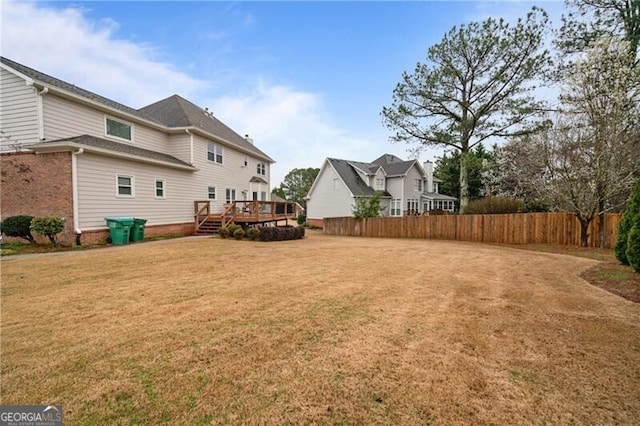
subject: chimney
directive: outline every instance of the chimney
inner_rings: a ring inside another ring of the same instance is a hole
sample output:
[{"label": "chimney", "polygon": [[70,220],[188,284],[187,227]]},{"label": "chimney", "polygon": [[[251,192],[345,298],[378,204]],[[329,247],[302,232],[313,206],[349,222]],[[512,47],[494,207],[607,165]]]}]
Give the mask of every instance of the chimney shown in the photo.
[{"label": "chimney", "polygon": [[424,169],[426,173],[426,192],[432,193],[434,192],[433,177],[433,163],[429,161],[427,161],[423,163]]},{"label": "chimney", "polygon": [[250,138],[248,134],[245,134],[245,137],[244,137],[246,141],[252,144],[254,144],[254,142],[252,138]]}]

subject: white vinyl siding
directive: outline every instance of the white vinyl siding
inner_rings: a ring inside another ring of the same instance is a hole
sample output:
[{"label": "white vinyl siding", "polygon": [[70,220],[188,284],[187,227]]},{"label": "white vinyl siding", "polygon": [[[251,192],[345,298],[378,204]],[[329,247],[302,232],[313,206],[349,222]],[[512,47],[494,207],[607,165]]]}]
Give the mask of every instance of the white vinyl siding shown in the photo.
[{"label": "white vinyl siding", "polygon": [[[33,89],[25,85],[25,80],[3,69],[0,69],[0,116],[1,130],[4,132],[3,137],[0,141],[0,146],[2,150],[14,150],[8,145],[14,145],[18,143],[23,146],[32,144],[38,142],[38,129],[37,94]],[[11,139],[7,139],[8,135]]]},{"label": "white vinyl siding", "polygon": [[[193,223],[193,201],[203,199],[202,193],[197,193],[191,185],[192,172],[177,170],[115,158],[86,153],[77,156],[78,186],[78,198],[80,225],[82,230],[104,229],[105,223],[104,218],[122,216],[143,218],[148,220],[147,224]],[[114,187],[114,171],[123,176],[134,176],[134,198],[113,196],[118,191]],[[171,193],[160,203],[155,197],[155,185],[158,175],[171,184]]]},{"label": "white vinyl siding", "polygon": [[310,198],[307,202],[307,217],[314,219],[321,219],[327,217],[343,217],[352,216],[352,208],[354,200],[350,192],[338,177],[333,168],[326,162],[325,162],[314,185],[312,193],[309,194]]},{"label": "white vinyl siding", "polygon": [[[85,134],[105,139],[105,112],[59,97],[51,92],[43,97],[44,111],[44,124],[45,136],[47,140],[52,140],[77,136]],[[169,143],[169,135],[162,131],[151,128],[139,123],[134,123],[132,119],[119,117],[109,112],[109,116],[121,121],[135,124],[135,146],[168,154],[173,155],[173,151]],[[124,144],[130,142],[113,139]]]}]

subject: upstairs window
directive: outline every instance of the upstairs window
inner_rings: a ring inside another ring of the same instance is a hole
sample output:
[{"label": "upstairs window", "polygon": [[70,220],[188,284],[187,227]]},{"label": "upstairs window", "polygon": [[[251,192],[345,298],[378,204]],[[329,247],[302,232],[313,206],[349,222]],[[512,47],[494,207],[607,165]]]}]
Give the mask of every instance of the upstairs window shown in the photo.
[{"label": "upstairs window", "polygon": [[415,179],[414,183],[416,192],[417,191],[420,191],[421,193],[423,186],[423,181],[420,179]]},{"label": "upstairs window", "polygon": [[213,143],[208,143],[207,153],[207,157],[208,161],[214,162],[219,164],[223,164],[223,148],[221,145]]},{"label": "upstairs window", "polygon": [[129,124],[109,117],[105,117],[105,131],[107,136],[109,136],[128,141],[132,141],[132,126]]},{"label": "upstairs window", "polygon": [[385,179],[383,178],[376,178],[375,181],[375,189],[378,190],[384,190],[385,186]]},{"label": "upstairs window", "polygon": [[257,165],[257,173],[260,175],[265,175],[266,173],[266,167],[264,162],[259,162]]}]

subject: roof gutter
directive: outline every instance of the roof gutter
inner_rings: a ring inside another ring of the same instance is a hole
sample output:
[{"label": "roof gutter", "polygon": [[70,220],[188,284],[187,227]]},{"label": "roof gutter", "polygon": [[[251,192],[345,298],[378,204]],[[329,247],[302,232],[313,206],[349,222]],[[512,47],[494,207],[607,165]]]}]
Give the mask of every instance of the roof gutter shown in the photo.
[{"label": "roof gutter", "polygon": [[194,163],[194,141],[193,134],[188,127],[185,131],[190,137],[190,164],[193,165]]},{"label": "roof gutter", "polygon": [[79,218],[78,184],[77,163],[77,156],[82,154],[85,150],[82,148],[80,148],[76,151],[72,151],[71,163],[72,169],[72,189],[73,221],[76,237],[76,245],[81,245],[81,239],[82,231],[80,227]]}]

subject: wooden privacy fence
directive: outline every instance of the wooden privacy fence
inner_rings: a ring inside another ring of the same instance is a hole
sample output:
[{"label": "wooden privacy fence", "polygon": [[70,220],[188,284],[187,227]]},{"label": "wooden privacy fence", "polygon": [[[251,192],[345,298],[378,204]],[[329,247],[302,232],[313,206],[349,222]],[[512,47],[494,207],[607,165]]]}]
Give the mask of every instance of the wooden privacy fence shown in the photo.
[{"label": "wooden privacy fence", "polygon": [[[351,217],[324,218],[324,232],[328,234],[348,236],[437,239],[492,243],[515,244],[549,244],[573,246],[580,246],[580,224],[573,213],[519,213],[513,214],[479,215],[448,215],[389,217],[382,217],[357,220]],[[621,215],[617,213],[604,214],[605,236],[605,248],[612,248],[615,243],[619,223]],[[595,247],[599,246],[598,231],[599,219],[597,216],[589,226],[589,246]]]}]

